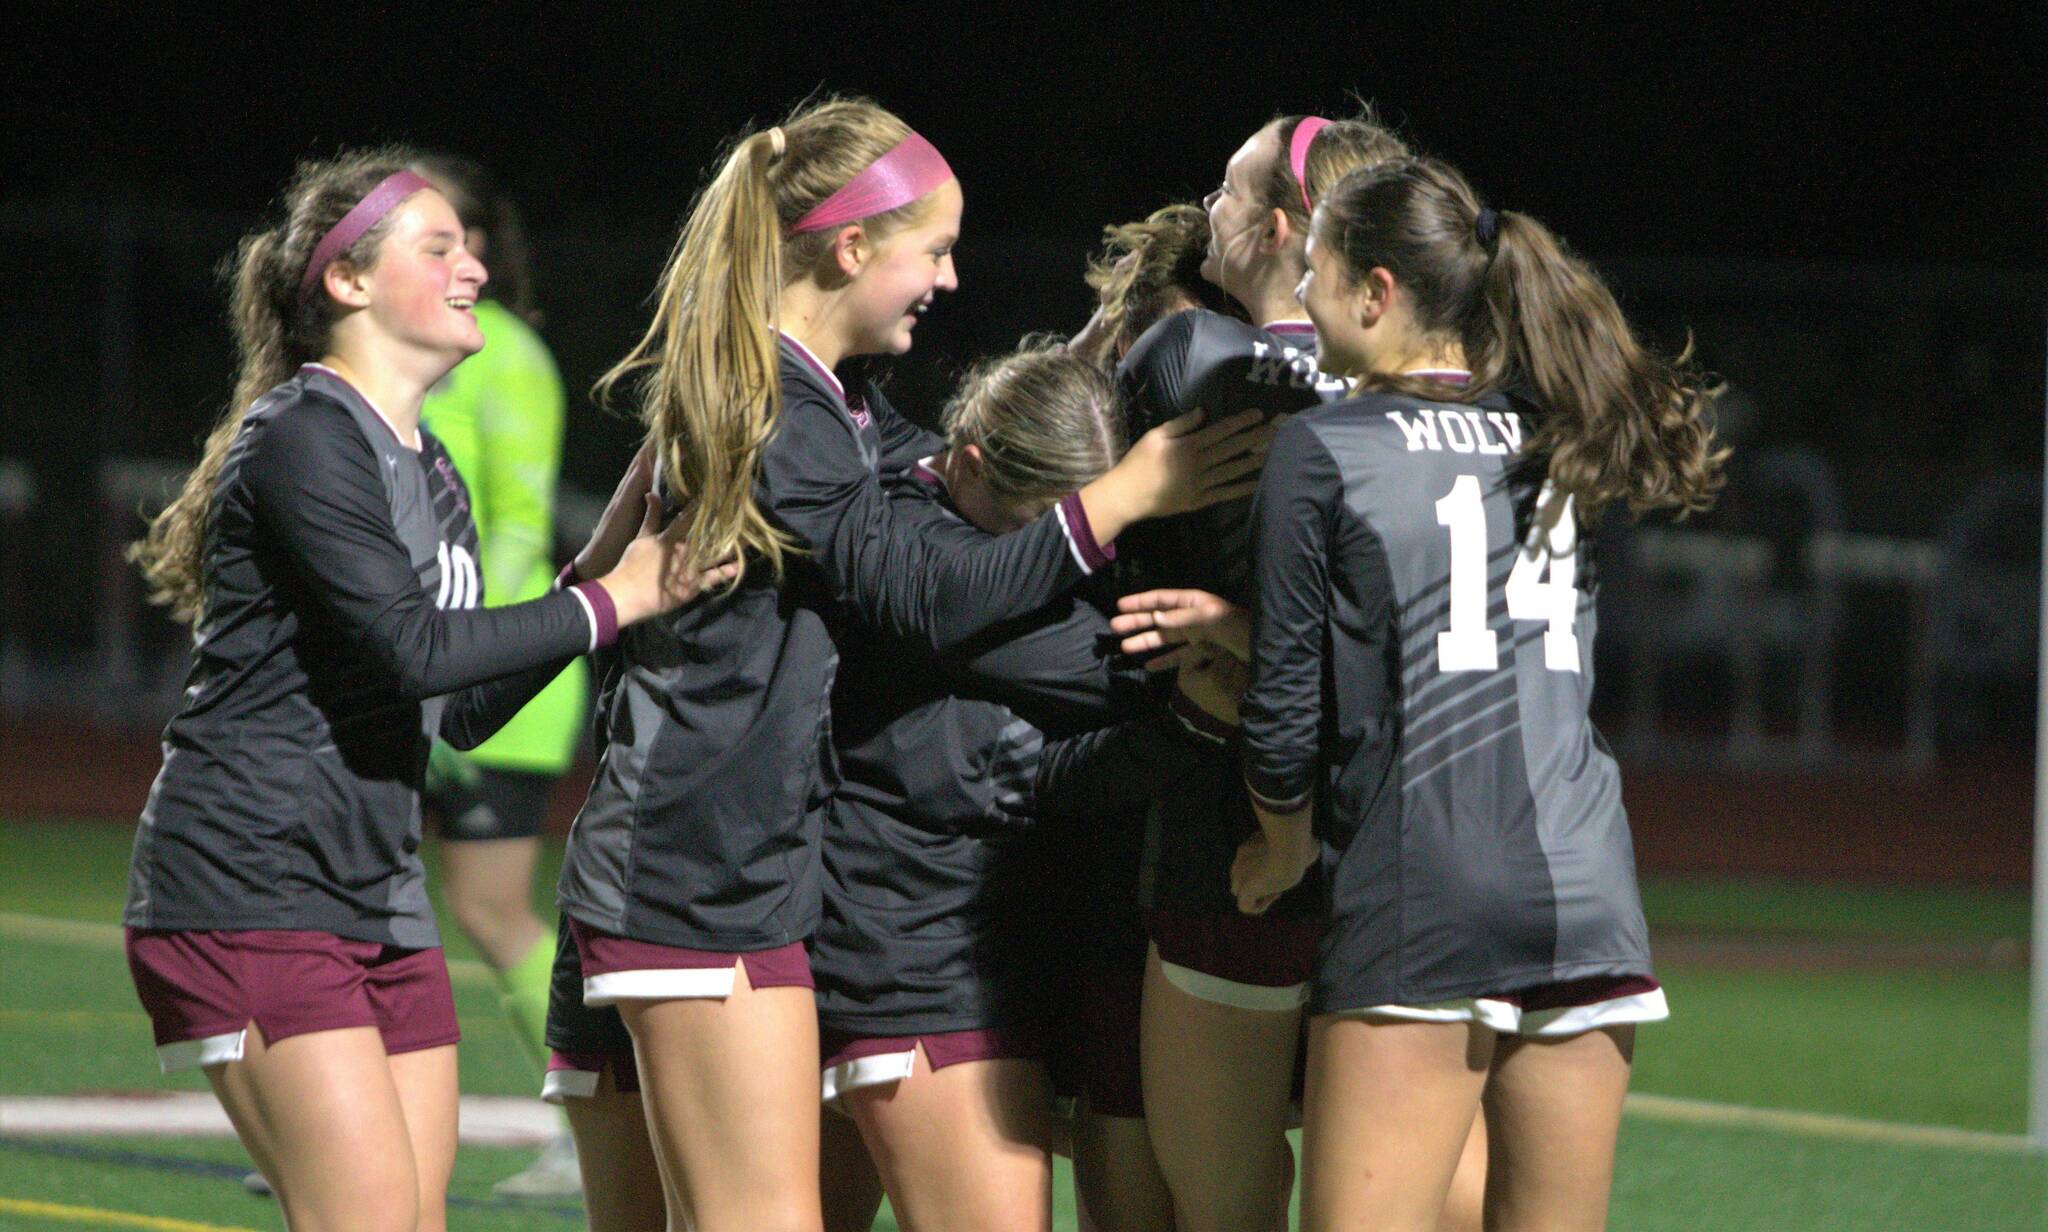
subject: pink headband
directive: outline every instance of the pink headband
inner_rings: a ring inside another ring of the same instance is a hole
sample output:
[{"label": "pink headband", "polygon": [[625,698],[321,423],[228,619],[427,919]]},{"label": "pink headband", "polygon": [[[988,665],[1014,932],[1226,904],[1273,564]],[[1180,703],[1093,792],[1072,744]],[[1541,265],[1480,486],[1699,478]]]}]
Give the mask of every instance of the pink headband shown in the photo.
[{"label": "pink headband", "polygon": [[1290,142],[1289,164],[1300,188],[1305,208],[1312,213],[1314,207],[1309,195],[1306,179],[1306,163],[1310,147],[1318,133],[1331,122],[1327,119],[1316,117],[1306,117],[1297,124]]},{"label": "pink headband", "polygon": [[913,131],[895,146],[875,160],[824,201],[800,218],[790,229],[793,234],[820,231],[896,209],[918,199],[955,176],[943,157],[929,141]]},{"label": "pink headband", "polygon": [[298,298],[302,304],[310,299],[326,267],[345,252],[407,197],[422,189],[433,187],[428,180],[411,171],[400,171],[385,178],[374,187],[317,243],[299,287]]}]

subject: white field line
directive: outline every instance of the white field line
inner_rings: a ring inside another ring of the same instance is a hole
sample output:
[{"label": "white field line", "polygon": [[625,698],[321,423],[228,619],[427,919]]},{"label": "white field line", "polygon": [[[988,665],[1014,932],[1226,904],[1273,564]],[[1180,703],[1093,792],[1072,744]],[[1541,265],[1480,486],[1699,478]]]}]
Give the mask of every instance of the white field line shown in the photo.
[{"label": "white field line", "polygon": [[[124,930],[118,925],[70,920],[17,913],[0,912],[0,938],[15,940],[119,950],[124,946]],[[452,981],[469,984],[490,984],[492,977],[489,968],[479,960],[453,959],[447,963]]]},{"label": "white field line", "polygon": [[2024,1135],[1892,1122],[1825,1113],[1755,1107],[1638,1093],[1627,1096],[1626,1113],[1641,1120],[1737,1128],[1752,1128],[1798,1136],[1910,1146],[1941,1147],[1992,1153],[2019,1154],[2048,1150]]},{"label": "white field line", "polygon": [[[1626,1110],[1629,1116],[1651,1121],[1765,1130],[1798,1136],[2011,1154],[2040,1149],[2026,1136],[1866,1119],[1832,1114],[1747,1106],[1639,1093],[1628,1095]],[[0,938],[118,949],[124,942],[121,927],[0,911]],[[485,965],[475,960],[454,960],[449,963],[451,978],[468,983],[488,983],[491,974]],[[16,1132],[5,1110],[18,1100],[0,1099],[0,1132]],[[470,1101],[479,1097],[464,1096],[464,1120],[468,1120]],[[197,1094],[197,1098],[211,1103],[211,1097]]]},{"label": "white field line", "polygon": [[[126,1095],[38,1097],[0,1097],[0,1137],[27,1137],[105,1135],[230,1138],[235,1132],[216,1098],[208,1092],[152,1092]],[[459,1113],[460,1141],[466,1145],[517,1147],[543,1145],[554,1137],[558,1124],[556,1110],[533,1097],[462,1095]]]}]

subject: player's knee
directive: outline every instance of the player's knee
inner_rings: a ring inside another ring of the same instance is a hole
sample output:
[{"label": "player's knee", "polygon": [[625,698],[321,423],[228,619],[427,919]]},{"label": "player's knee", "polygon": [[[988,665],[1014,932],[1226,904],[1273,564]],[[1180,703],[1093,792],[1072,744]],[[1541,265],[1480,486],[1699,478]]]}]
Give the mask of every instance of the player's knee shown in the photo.
[{"label": "player's knee", "polygon": [[524,886],[516,892],[509,888],[490,884],[480,886],[451,881],[446,890],[447,903],[459,927],[474,940],[483,944],[518,931],[534,913],[523,896]]}]

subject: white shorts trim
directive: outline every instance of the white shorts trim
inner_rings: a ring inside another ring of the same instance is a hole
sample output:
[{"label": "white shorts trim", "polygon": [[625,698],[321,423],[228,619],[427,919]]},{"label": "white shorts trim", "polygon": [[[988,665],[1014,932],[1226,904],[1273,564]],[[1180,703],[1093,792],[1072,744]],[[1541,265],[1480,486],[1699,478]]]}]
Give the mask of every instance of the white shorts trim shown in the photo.
[{"label": "white shorts trim", "polygon": [[844,1094],[860,1088],[905,1080],[912,1075],[917,1049],[913,1048],[901,1052],[877,1054],[855,1058],[823,1070],[821,1081],[821,1098],[825,1106],[844,1112],[839,1100]]},{"label": "white shorts trim", "polygon": [[172,1042],[157,1047],[161,1070],[164,1074],[241,1060],[244,1055],[247,1027],[234,1032],[196,1039]]},{"label": "white shorts trim", "polygon": [[1609,1026],[1662,1021],[1670,1016],[1664,990],[1660,989],[1614,998],[1582,1006],[1526,1011],[1508,1002],[1489,998],[1467,998],[1409,1006],[1384,1005],[1337,1011],[1336,1016],[1428,1022],[1477,1022],[1504,1034],[1549,1038],[1567,1037]]},{"label": "white shorts trim", "polygon": [[1272,1012],[1298,1009],[1309,1001],[1310,986],[1307,982],[1284,986],[1255,985],[1231,980],[1162,960],[1160,964],[1162,975],[1180,991],[1196,998],[1240,1009]]},{"label": "white shorts trim", "polygon": [[544,1102],[559,1106],[571,1098],[586,1099],[595,1097],[600,1075],[597,1071],[570,1069],[549,1069],[544,1076],[540,1096]]},{"label": "white shorts trim", "polygon": [[631,970],[587,976],[583,982],[583,999],[586,1006],[609,1006],[623,999],[726,998],[732,994],[738,960],[732,966],[720,968],[684,968]]}]

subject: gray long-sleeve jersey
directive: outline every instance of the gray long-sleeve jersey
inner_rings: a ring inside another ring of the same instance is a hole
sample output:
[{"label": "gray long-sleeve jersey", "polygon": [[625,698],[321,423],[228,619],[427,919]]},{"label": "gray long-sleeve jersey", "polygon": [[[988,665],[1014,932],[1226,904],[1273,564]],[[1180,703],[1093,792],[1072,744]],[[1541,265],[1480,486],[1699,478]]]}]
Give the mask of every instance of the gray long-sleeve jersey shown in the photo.
[{"label": "gray long-sleeve jersey", "polygon": [[1076,585],[1106,555],[1093,543],[1075,497],[1016,533],[972,544],[941,544],[896,516],[878,478],[883,465],[937,451],[938,439],[909,425],[872,388],[851,403],[835,377],[787,337],[781,351],[781,411],[776,433],[764,451],[755,500],[800,546],[780,580],[756,560],[740,585],[627,631],[607,717],[609,741],[570,839],[557,896],[562,911],[600,929],[659,944],[722,951],[761,950],[808,938],[820,917],[819,840],[827,803],[838,782],[830,703],[840,639],[860,624],[944,652],[1000,621],[1030,613]]},{"label": "gray long-sleeve jersey", "polygon": [[419,790],[430,736],[440,730],[487,733],[495,681],[544,665],[548,674],[596,642],[591,601],[568,592],[485,611],[467,494],[440,444],[422,430],[419,450],[410,449],[359,392],[328,369],[310,364],[249,407],[215,484],[202,559],[205,605],[184,700],[163,736],[164,761],[136,831],[124,923],[155,929],[309,929],[412,948],[439,944],[420,860]]},{"label": "gray long-sleeve jersey", "polygon": [[1535,489],[1516,462],[1528,431],[1527,408],[1495,396],[1466,405],[1377,393],[1302,413],[1276,435],[1254,504],[1254,680],[1242,706],[1247,785],[1258,798],[1281,810],[1314,803],[1334,917],[1321,949],[1313,1006],[1320,1011],[1508,992],[1572,978],[1649,974],[1649,955],[1616,765],[1588,719],[1594,627],[1590,571],[1582,567],[1570,503]]}]

